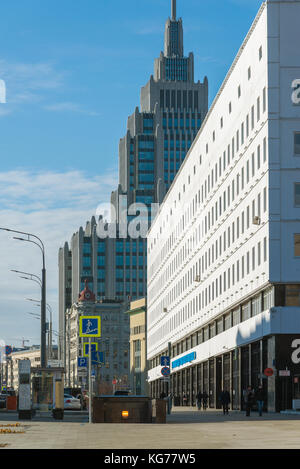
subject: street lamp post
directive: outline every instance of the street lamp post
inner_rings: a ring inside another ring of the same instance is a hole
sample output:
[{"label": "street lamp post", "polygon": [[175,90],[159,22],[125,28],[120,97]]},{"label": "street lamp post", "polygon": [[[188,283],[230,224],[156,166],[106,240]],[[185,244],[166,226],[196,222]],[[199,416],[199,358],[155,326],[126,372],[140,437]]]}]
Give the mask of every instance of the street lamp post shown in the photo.
[{"label": "street lamp post", "polygon": [[[53,311],[51,307],[48,303],[46,303],[46,307],[48,311],[50,316],[49,327],[49,341],[50,345],[49,352],[49,358],[52,358],[52,344],[53,326]],[[41,301],[36,300],[29,298],[26,300],[36,303],[36,307],[37,306],[41,304]]]},{"label": "street lamp post", "polygon": [[[17,270],[10,270],[13,272],[19,274],[23,274],[19,277],[26,280],[32,281],[38,284],[41,289],[42,287],[42,280],[37,275],[30,273]],[[50,327],[47,328],[47,324],[49,326],[46,319],[46,332],[48,328],[48,358],[52,358],[52,344],[50,347],[50,344],[52,340],[52,310],[48,304],[47,303],[47,308],[50,313]],[[30,298],[30,301],[34,301],[40,305],[41,305],[41,301],[31,300]],[[39,316],[39,320],[41,318],[40,314]]]},{"label": "street lamp post", "polygon": [[47,368],[46,341],[46,278],[45,255],[45,248],[43,243],[41,239],[35,235],[30,233],[24,232],[19,231],[0,227],[0,230],[12,233],[20,234],[25,236],[27,238],[19,238],[15,237],[14,239],[25,242],[29,242],[39,247],[42,253],[42,283],[41,288],[42,292],[41,301],[41,343],[40,347],[41,357],[41,368]]}]

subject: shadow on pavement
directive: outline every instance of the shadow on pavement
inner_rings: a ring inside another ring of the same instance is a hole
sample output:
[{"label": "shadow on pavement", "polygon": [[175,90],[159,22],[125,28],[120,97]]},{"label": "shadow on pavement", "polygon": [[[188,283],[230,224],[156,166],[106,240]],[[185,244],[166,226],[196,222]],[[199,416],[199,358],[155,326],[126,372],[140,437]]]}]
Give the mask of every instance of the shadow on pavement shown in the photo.
[{"label": "shadow on pavement", "polygon": [[167,416],[167,424],[185,424],[214,423],[239,422],[250,422],[273,421],[279,421],[300,420],[300,415],[286,415],[278,413],[264,413],[261,418],[258,413],[254,411],[252,412],[250,417],[246,417],[245,412],[237,411],[230,411],[229,414],[224,416],[222,410],[216,410],[198,411],[195,409],[184,409],[182,408],[178,409],[174,408],[171,414]]},{"label": "shadow on pavement", "polygon": [[0,422],[18,422],[22,424],[26,424],[30,425],[30,422],[47,422],[52,423],[50,422],[57,423],[88,423],[88,413],[84,412],[66,411],[64,414],[64,420],[56,420],[53,418],[51,413],[38,413],[38,411],[34,417],[30,420],[19,420],[17,412],[6,412],[0,411]]}]

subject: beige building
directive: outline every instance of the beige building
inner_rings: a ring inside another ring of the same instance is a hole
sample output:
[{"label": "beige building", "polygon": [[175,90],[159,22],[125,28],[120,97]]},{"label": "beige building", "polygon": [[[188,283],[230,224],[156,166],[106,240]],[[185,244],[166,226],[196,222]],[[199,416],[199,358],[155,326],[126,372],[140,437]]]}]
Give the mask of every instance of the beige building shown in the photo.
[{"label": "beige building", "polygon": [[15,352],[12,353],[7,365],[8,365],[8,378],[7,383],[8,387],[14,388],[16,391],[18,388],[18,382],[19,378],[18,373],[18,362],[21,360],[30,360],[31,364],[31,367],[40,367],[40,346],[32,346],[30,348]]},{"label": "beige building", "polygon": [[147,368],[147,358],[146,360],[147,352],[146,334],[147,326],[147,312],[146,299],[144,298],[130,303],[130,310],[126,313],[130,315],[130,381],[132,393],[136,395],[148,395]]},{"label": "beige building", "polygon": [[[13,352],[7,361],[7,364],[3,366],[6,368],[5,374],[7,375],[7,386],[16,390],[18,389],[19,379],[18,362],[21,360],[30,360],[31,364],[31,368],[40,368],[40,346],[35,345],[24,349]],[[53,360],[48,360],[48,367],[51,363],[54,366],[56,366],[58,350],[57,346],[53,346]]]}]

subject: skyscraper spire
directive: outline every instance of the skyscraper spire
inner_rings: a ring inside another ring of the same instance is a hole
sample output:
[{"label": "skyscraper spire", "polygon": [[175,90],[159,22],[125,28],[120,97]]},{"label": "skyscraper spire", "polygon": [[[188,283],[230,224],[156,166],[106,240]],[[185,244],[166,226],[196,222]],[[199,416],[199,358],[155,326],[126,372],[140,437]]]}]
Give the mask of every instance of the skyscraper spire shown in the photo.
[{"label": "skyscraper spire", "polygon": [[176,20],[176,0],[171,0],[171,18],[167,19],[165,30],[165,42],[164,55],[167,57],[183,57],[183,28],[181,19]]},{"label": "skyscraper spire", "polygon": [[171,6],[172,10],[171,11],[171,15],[172,21],[176,21],[176,0],[171,0],[172,5]]}]

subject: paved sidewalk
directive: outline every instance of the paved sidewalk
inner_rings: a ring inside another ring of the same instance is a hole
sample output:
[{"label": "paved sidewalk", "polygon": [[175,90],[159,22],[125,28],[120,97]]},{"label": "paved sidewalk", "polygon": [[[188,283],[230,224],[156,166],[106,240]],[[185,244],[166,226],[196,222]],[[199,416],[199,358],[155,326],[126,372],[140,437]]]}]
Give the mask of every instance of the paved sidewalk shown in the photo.
[{"label": "paved sidewalk", "polygon": [[[20,434],[0,434],[0,445],[8,444],[7,449],[132,449],[244,449],[248,448],[275,449],[300,449],[300,416],[290,416],[279,414],[268,414],[260,417],[255,413],[248,419],[242,412],[233,412],[224,417],[220,411],[197,412],[194,408],[175,408],[166,425],[146,424],[106,424],[88,425],[86,416],[74,415],[67,416],[67,421],[60,422],[51,420],[45,421],[20,422],[22,426],[14,429],[18,431],[25,431]],[[4,415],[0,415],[0,431],[2,425],[18,422],[9,416],[3,420]]]}]

